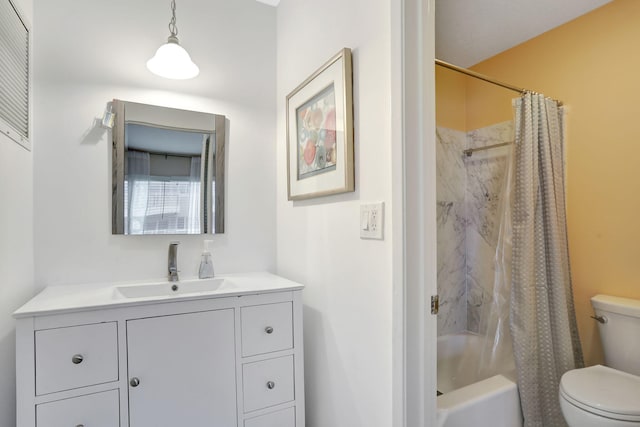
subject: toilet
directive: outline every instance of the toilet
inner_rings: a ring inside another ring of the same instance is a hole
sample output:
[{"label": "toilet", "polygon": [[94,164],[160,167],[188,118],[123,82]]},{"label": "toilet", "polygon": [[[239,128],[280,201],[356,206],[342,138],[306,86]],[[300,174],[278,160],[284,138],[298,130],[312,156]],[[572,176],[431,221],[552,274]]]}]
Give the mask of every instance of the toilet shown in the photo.
[{"label": "toilet", "polygon": [[569,427],[626,427],[633,426],[640,427],[640,300],[636,300],[603,295],[598,295],[591,298],[604,350],[606,366],[598,365],[566,372],[561,378],[559,395],[561,410]]}]

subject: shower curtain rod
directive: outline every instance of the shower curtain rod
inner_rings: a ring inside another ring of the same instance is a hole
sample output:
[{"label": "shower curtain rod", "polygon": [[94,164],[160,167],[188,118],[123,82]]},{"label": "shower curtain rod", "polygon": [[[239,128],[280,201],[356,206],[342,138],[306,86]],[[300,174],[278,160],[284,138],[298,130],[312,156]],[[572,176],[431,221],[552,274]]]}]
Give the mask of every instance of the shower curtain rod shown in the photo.
[{"label": "shower curtain rod", "polygon": [[506,83],[501,82],[484,75],[468,69],[463,68],[441,60],[435,58],[435,64],[472,77],[491,83],[516,92],[523,93],[528,91],[526,89],[517,87]]},{"label": "shower curtain rod", "polygon": [[[537,92],[522,88],[516,86],[493,79],[487,76],[465,68],[460,67],[444,61],[435,58],[435,64],[442,67],[447,68],[452,70],[484,81],[519,93],[522,94],[527,93],[525,92],[537,93]],[[559,106],[562,106],[562,102],[558,100],[555,100]]]}]

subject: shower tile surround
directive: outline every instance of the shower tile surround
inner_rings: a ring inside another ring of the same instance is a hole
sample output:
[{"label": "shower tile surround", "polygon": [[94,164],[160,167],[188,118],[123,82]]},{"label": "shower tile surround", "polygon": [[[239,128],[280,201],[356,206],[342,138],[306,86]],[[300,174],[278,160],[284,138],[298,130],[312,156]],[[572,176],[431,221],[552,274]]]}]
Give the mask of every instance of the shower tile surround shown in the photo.
[{"label": "shower tile surround", "polygon": [[509,148],[499,148],[474,153],[470,158],[461,153],[466,149],[513,141],[513,122],[509,121],[466,132],[437,127],[437,226],[438,291],[440,298],[440,311],[438,315],[438,335],[465,331],[478,332],[481,311],[484,303],[490,303],[494,278],[494,259],[500,223],[500,204]]},{"label": "shower tile surround", "polygon": [[445,334],[465,330],[467,322],[466,293],[466,253],[465,240],[466,218],[465,199],[466,177],[465,168],[461,151],[466,147],[466,132],[443,128],[437,128],[437,144],[436,149],[437,163],[437,183],[436,187],[437,199],[437,272],[438,292],[440,299],[440,309],[437,319],[438,334]]}]

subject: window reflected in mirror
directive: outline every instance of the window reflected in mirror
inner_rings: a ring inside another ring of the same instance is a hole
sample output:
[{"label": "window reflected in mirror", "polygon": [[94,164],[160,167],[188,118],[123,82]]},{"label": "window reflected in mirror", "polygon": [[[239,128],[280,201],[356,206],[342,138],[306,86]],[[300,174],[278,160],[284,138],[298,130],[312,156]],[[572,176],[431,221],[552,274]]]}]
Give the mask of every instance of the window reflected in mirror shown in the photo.
[{"label": "window reflected in mirror", "polygon": [[223,232],[224,174],[224,140],[219,134],[224,134],[225,120],[223,116],[138,104],[115,100],[116,124],[114,128],[113,187],[113,233],[131,235],[176,234],[198,234]]},{"label": "window reflected in mirror", "polygon": [[124,193],[124,220],[125,234],[201,234],[203,219],[207,199],[202,193],[207,191],[207,180],[201,182],[205,165],[201,160],[209,150],[210,138],[207,134],[164,129],[139,124],[127,123],[125,127],[125,170]]}]

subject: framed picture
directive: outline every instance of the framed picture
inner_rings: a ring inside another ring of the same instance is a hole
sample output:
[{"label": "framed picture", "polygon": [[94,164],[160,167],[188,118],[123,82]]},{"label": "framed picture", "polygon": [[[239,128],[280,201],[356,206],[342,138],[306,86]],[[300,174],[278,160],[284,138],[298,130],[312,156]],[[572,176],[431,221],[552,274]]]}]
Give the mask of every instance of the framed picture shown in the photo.
[{"label": "framed picture", "polygon": [[352,92],[352,66],[351,49],[343,49],[287,96],[287,134],[288,200],[299,200],[354,191],[353,97]]}]

